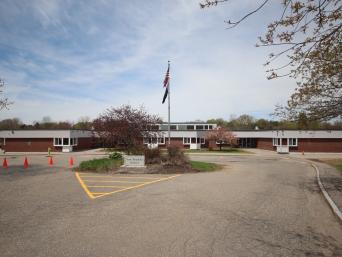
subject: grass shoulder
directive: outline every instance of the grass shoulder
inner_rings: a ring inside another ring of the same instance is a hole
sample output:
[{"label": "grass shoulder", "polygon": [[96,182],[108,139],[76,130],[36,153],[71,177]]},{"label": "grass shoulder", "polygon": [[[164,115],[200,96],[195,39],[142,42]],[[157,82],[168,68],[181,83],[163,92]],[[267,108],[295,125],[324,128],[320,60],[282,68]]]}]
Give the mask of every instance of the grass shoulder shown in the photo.
[{"label": "grass shoulder", "polygon": [[185,153],[216,153],[239,154],[252,154],[252,152],[239,148],[222,148],[222,150],[218,150],[200,149],[199,150],[189,149],[185,150]]},{"label": "grass shoulder", "polygon": [[325,163],[329,165],[334,167],[341,172],[342,172],[342,159],[311,159],[311,160],[319,162]]},{"label": "grass shoulder", "polygon": [[93,159],[85,161],[82,161],[79,165],[75,170],[80,171],[99,172],[105,172],[114,171],[118,169],[119,169],[123,162],[122,159],[121,159],[120,159],[100,158],[102,159]]},{"label": "grass shoulder", "polygon": [[214,164],[216,163],[211,163],[196,161],[190,161],[191,167],[193,169],[197,171],[204,172],[209,172],[216,171],[222,169],[222,165]]}]

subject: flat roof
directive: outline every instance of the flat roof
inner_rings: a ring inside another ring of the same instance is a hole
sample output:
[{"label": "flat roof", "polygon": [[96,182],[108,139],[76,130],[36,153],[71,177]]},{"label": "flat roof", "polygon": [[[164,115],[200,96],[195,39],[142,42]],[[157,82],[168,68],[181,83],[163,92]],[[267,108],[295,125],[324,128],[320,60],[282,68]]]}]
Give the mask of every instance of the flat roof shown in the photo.
[{"label": "flat roof", "polygon": [[92,131],[86,130],[77,130],[49,129],[35,129],[37,130],[29,129],[24,129],[20,130],[0,130],[0,138],[64,138],[62,137],[69,138],[83,138],[92,137],[93,133]]}]

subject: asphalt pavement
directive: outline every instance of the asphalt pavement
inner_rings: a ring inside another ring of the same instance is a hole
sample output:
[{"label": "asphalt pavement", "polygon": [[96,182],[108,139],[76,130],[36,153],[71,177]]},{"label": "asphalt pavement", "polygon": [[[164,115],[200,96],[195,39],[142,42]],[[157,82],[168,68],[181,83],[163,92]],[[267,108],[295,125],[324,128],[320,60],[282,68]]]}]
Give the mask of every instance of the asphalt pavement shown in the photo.
[{"label": "asphalt pavement", "polygon": [[342,226],[332,213],[320,192],[315,180],[315,171],[305,161],[285,159],[273,154],[267,155],[255,155],[234,156],[193,156],[192,159],[214,162],[226,165],[222,171],[205,173],[185,174],[180,176],[94,199],[88,197],[74,173],[69,168],[57,165],[52,167],[44,166],[45,161],[32,165],[28,170],[0,170],[0,251],[2,257],[17,256],[47,257],[51,256],[144,257],[164,256],[171,257],[185,256],[190,257],[200,256],[207,257],[238,256],[245,257],[254,256],[342,256]]}]

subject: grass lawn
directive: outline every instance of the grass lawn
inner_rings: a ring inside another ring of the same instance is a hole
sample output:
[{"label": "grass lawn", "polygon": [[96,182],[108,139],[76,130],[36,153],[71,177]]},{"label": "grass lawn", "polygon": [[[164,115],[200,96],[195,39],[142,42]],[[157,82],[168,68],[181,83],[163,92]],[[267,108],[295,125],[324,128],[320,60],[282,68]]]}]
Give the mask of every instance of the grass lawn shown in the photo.
[{"label": "grass lawn", "polygon": [[330,165],[334,167],[338,170],[342,172],[342,159],[311,159],[311,160],[325,163]]},{"label": "grass lawn", "polygon": [[85,171],[102,172],[106,172],[118,169],[122,164],[122,160],[105,158],[101,158],[103,159],[94,159],[86,161],[81,162],[78,168],[77,168],[74,170],[81,171]]},{"label": "grass lawn", "polygon": [[342,159],[332,159],[328,160],[324,160],[322,161],[330,165],[335,167],[338,170],[342,172]]},{"label": "grass lawn", "polygon": [[198,161],[190,161],[192,169],[194,169],[200,171],[213,171],[218,170],[222,168],[222,166],[218,165],[218,164],[202,162]]},{"label": "grass lawn", "polygon": [[251,154],[252,152],[247,151],[243,149],[237,148],[222,148],[222,150],[213,150],[203,149],[197,150],[189,149],[185,150],[185,153],[236,153]]}]

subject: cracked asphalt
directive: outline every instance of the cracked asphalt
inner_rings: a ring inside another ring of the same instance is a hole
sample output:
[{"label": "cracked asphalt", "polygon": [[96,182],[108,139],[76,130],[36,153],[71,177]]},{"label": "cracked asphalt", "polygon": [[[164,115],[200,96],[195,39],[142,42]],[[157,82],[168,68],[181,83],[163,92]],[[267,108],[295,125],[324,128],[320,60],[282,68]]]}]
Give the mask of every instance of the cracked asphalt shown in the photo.
[{"label": "cracked asphalt", "polygon": [[250,156],[192,156],[192,159],[210,161],[227,165],[223,171],[207,173],[185,174],[173,179],[94,200],[89,199],[80,186],[73,173],[66,169],[53,167],[35,172],[33,167],[25,172],[9,172],[0,171],[0,248],[1,256],[29,256],[40,257],[55,256],[138,257],[152,257],[156,256],[175,257],[181,256],[192,257],[198,256],[209,257],[236,256],[247,257],[263,256],[342,256],[342,226],[334,216],[323,198],[315,181],[315,171],[304,162],[270,156],[248,155]]}]

